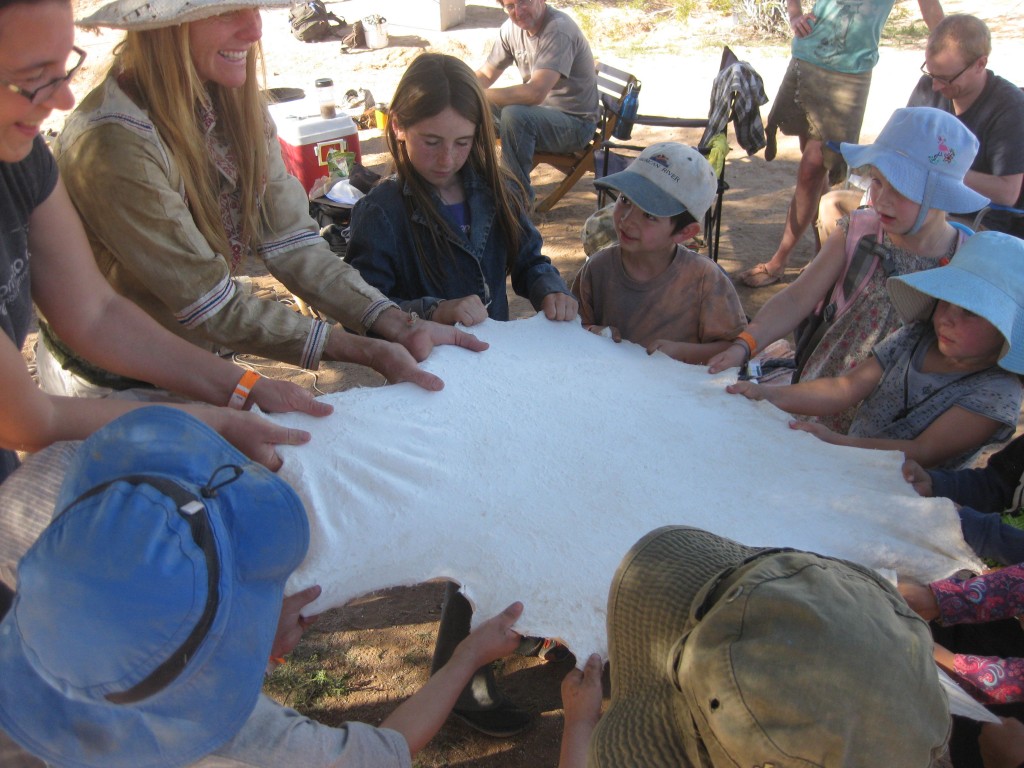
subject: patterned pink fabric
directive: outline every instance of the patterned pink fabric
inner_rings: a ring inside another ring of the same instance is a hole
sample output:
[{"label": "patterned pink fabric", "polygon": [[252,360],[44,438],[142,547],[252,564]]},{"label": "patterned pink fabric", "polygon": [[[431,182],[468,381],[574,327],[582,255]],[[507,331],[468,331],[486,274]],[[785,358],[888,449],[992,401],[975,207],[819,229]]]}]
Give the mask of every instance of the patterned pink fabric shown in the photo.
[{"label": "patterned pink fabric", "polygon": [[[1017,617],[1024,614],[1024,563],[963,580],[952,578],[932,583],[930,587],[937,600],[940,614],[939,622],[946,626],[965,623],[979,623]],[[970,685],[979,701],[991,704],[1024,702],[1024,658],[1000,658],[969,655],[956,655],[954,665],[957,677]]]}]

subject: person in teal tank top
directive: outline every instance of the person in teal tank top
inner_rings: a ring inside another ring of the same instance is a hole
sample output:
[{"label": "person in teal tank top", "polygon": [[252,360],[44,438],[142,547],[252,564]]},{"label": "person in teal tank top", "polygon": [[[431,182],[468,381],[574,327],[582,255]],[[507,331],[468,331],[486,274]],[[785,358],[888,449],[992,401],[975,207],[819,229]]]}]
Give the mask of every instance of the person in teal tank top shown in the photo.
[{"label": "person in teal tank top", "polygon": [[[822,194],[845,177],[846,167],[840,155],[826,148],[826,141],[858,144],[873,67],[877,62],[881,31],[894,5],[894,0],[816,0],[810,13],[804,13],[800,0],[786,0],[793,35],[792,57],[768,119],[765,159],[771,161],[776,155],[776,131],[799,137],[801,150],[796,185],[789,207],[781,241],[770,259],[740,273],[736,280],[754,288],[770,285],[782,279],[792,250],[815,219]],[[930,30],[943,18],[940,0],[917,0],[921,14]]]}]

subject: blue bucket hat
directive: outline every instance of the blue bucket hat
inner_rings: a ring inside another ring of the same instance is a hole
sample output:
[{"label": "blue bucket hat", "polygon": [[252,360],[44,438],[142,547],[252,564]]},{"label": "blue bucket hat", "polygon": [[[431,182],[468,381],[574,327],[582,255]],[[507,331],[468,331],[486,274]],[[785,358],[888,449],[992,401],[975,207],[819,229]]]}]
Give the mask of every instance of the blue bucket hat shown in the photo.
[{"label": "blue bucket hat", "polygon": [[300,498],[283,480],[238,452],[207,426],[176,408],[148,407],[131,412],[98,431],[81,445],[62,486],[55,518],[19,563],[17,595],[0,628],[0,727],[27,750],[56,765],[110,767],[187,765],[203,757],[234,737],[255,707],[277,626],[286,578],[305,556],[310,530]]},{"label": "blue bucket hat", "polygon": [[900,194],[921,205],[921,210],[911,232],[919,230],[930,208],[957,213],[977,211],[989,203],[989,199],[966,186],[963,181],[977,154],[979,143],[975,135],[952,114],[932,107],[900,108],[893,113],[874,142],[863,145],[840,143],[840,151],[850,168],[874,166]]},{"label": "blue bucket hat", "polygon": [[1000,232],[986,231],[974,235],[967,239],[946,266],[888,279],[887,288],[893,304],[906,323],[928,320],[938,299],[971,311],[989,321],[1004,336],[1004,345],[998,362],[999,366],[1013,373],[1024,374],[1024,246],[1024,240]]}]

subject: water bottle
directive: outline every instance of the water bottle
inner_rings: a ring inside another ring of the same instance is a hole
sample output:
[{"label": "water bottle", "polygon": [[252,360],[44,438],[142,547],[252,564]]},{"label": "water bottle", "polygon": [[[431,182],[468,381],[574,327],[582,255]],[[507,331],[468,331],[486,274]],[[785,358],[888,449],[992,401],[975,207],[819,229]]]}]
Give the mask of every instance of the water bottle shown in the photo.
[{"label": "water bottle", "polygon": [[636,116],[638,111],[638,96],[641,86],[640,81],[634,81],[627,86],[627,90],[622,102],[620,116],[613,132],[614,138],[621,140],[630,140],[633,127],[633,120]]},{"label": "water bottle", "polygon": [[319,104],[321,117],[324,119],[334,119],[337,115],[336,110],[336,106],[333,80],[329,78],[320,78],[315,81],[316,92]]}]

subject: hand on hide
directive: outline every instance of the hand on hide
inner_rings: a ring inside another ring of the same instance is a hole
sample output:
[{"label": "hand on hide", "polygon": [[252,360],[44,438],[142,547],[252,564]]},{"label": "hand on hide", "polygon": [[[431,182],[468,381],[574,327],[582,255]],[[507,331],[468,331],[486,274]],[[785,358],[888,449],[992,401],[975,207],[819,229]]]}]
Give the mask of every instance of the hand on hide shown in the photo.
[{"label": "hand on hide", "polygon": [[433,322],[444,325],[454,325],[459,323],[465,326],[472,326],[480,323],[488,318],[487,308],[478,295],[474,294],[463,298],[442,301],[435,309],[431,319]]},{"label": "hand on hide", "polygon": [[603,665],[599,654],[592,654],[587,660],[582,670],[574,669],[567,674],[561,685],[561,692],[564,714],[564,726],[559,764],[558,768],[584,768],[590,739],[601,715],[601,708],[603,696],[602,679]]},{"label": "hand on hide", "polygon": [[726,391],[731,394],[739,394],[751,400],[759,401],[763,400],[773,404],[774,397],[781,388],[777,387],[761,385],[748,380],[734,382],[726,386]]},{"label": "hand on hide", "polygon": [[617,328],[610,326],[591,325],[586,327],[587,330],[597,335],[610,338],[617,343],[621,342],[622,337],[620,332]]},{"label": "hand on hide", "polygon": [[[371,362],[371,367],[380,372],[391,382],[408,381],[431,391],[437,391],[443,388],[443,383],[439,378],[420,369],[415,364],[426,359],[437,345],[454,345],[477,352],[486,350],[489,345],[470,334],[451,326],[421,319],[401,311],[395,306],[382,313],[372,325],[372,331],[377,335],[394,343],[404,351],[406,359],[401,361],[397,368],[391,367],[386,371]],[[390,356],[395,357],[396,353],[392,351]],[[411,355],[412,361],[407,360]]]},{"label": "hand on hide", "polygon": [[899,581],[898,590],[912,610],[928,621],[938,618],[939,614],[938,605],[934,594],[928,586],[908,581]]},{"label": "hand on hide", "polygon": [[685,358],[687,351],[692,345],[686,343],[663,339],[658,339],[650,344],[646,350],[648,355],[652,355],[656,352],[660,352],[676,360],[683,362],[687,362]]},{"label": "hand on hide", "polygon": [[[789,422],[789,428],[798,431],[803,431],[813,435],[824,442],[836,445],[840,445],[845,444],[846,436],[840,434],[819,423],[799,420],[793,420]],[[764,399],[771,401],[768,397],[765,397]]]},{"label": "hand on hide", "polygon": [[522,613],[524,606],[520,601],[509,605],[503,612],[481,624],[459,643],[453,655],[468,656],[471,660],[471,668],[475,669],[485,664],[513,653],[521,640],[521,635],[512,628]]},{"label": "hand on hide", "polygon": [[913,486],[914,490],[922,497],[933,497],[933,485],[931,476],[919,463],[913,460],[908,459],[904,461],[901,469],[904,479]]},{"label": "hand on hide", "polygon": [[316,399],[311,392],[293,383],[265,377],[261,377],[253,386],[248,404],[257,406],[266,413],[276,413],[297,412],[319,417],[327,416],[333,412],[333,406]]},{"label": "hand on hide", "polygon": [[419,363],[426,359],[436,346],[445,345],[452,345],[479,352],[487,349],[489,345],[470,334],[450,326],[420,319],[415,319],[407,323],[393,340],[405,347]]},{"label": "hand on hide", "polygon": [[321,593],[321,586],[314,585],[284,598],[274,641],[270,655],[271,660],[280,660],[292,651],[298,644],[305,630],[318,619],[318,615],[303,617],[301,613],[302,609],[318,598]]},{"label": "hand on hide", "polygon": [[578,313],[578,303],[574,296],[558,292],[553,292],[544,296],[541,303],[541,310],[548,320],[557,321],[570,321],[576,318]]},{"label": "hand on hide", "polygon": [[571,725],[579,724],[593,728],[600,718],[603,695],[602,681],[603,665],[601,658],[598,654],[592,654],[587,660],[582,670],[574,667],[564,678],[561,685],[561,694],[564,712],[564,718],[566,729]]},{"label": "hand on hide", "polygon": [[709,361],[708,366],[708,372],[714,374],[731,368],[743,366],[747,359],[747,351],[741,344],[733,344],[728,348],[712,357]]},{"label": "hand on hide", "polygon": [[309,442],[311,435],[303,430],[288,428],[276,424],[254,413],[211,407],[208,413],[209,417],[206,421],[217,429],[224,438],[251,459],[276,472],[284,464],[275,449],[277,445],[300,445]]}]

